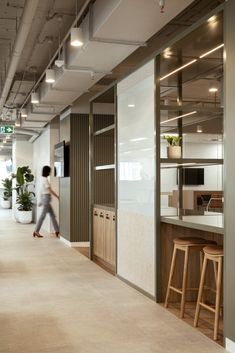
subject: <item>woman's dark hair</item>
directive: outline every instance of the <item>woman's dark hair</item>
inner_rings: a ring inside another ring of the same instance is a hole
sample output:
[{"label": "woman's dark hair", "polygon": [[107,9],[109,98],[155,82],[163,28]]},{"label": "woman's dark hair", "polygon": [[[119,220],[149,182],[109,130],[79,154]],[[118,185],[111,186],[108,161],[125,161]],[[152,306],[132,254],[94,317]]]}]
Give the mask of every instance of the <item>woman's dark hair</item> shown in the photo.
[{"label": "woman's dark hair", "polygon": [[42,169],[42,176],[44,177],[48,177],[49,176],[51,171],[51,167],[49,166],[44,166]]}]

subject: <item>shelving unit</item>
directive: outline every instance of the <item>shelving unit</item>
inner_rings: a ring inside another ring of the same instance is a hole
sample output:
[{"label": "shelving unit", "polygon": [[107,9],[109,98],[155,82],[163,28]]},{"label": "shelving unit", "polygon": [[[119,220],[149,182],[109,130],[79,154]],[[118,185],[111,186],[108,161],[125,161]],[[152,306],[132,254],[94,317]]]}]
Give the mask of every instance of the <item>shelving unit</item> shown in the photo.
[{"label": "shelving unit", "polygon": [[[107,114],[107,107],[106,102],[101,95],[91,101],[90,128],[90,157],[91,155],[90,170],[91,191],[90,200],[90,220],[91,258],[100,265],[112,273],[116,273],[116,202],[115,187],[116,173],[115,150],[116,118],[114,113]],[[100,103],[100,107],[104,108],[104,114],[96,114],[94,107],[96,103]],[[110,100],[112,94],[114,107],[114,87],[109,97]]]}]

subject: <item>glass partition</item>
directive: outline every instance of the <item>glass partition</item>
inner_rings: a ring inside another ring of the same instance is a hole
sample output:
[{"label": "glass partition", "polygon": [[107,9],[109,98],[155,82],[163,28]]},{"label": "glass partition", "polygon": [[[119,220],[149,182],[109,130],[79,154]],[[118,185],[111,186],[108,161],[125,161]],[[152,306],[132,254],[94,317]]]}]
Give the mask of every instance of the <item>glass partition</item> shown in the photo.
[{"label": "glass partition", "polygon": [[155,209],[155,162],[154,153],[155,149],[154,104],[154,60],[141,68],[118,84],[117,88],[118,96],[118,218],[118,252],[117,270],[118,274],[143,290],[154,296],[155,292]]},{"label": "glass partition", "polygon": [[223,212],[223,141],[223,19],[222,14],[218,14],[160,54],[160,119],[161,141],[161,215],[203,215],[208,212],[213,214]]}]

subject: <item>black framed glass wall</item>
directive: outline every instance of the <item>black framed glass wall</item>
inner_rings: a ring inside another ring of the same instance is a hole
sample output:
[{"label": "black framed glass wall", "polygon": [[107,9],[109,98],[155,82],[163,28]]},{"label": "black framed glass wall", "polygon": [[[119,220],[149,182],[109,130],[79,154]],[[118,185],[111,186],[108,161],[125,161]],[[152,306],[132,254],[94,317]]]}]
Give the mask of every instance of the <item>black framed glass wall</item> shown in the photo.
[{"label": "black framed glass wall", "polygon": [[208,212],[223,212],[223,46],[223,15],[220,13],[213,16],[203,24],[188,35],[163,51],[160,56],[160,111],[161,153],[161,215],[166,216],[170,215],[201,214]]}]

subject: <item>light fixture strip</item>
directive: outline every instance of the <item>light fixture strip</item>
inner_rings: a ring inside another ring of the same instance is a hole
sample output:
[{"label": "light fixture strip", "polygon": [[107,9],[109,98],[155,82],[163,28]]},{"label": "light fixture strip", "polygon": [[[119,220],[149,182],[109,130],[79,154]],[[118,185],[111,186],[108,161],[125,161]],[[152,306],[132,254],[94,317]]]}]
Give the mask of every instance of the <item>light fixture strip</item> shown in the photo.
[{"label": "light fixture strip", "polygon": [[169,73],[161,78],[160,77],[160,81],[161,81],[170,76],[181,70],[194,63],[198,60],[196,59],[193,60],[182,66]]},{"label": "light fixture strip", "polygon": [[161,122],[159,123],[162,124],[176,120],[177,120],[181,118],[193,115],[197,113],[197,111],[193,111],[188,113],[172,118]]},{"label": "light fixture strip", "polygon": [[[170,76],[185,68],[190,65],[196,62],[198,60],[196,59],[193,60],[186,64],[174,70],[161,78],[160,77],[160,81],[161,81]],[[224,46],[224,43],[223,43],[218,46],[205,53],[198,57],[201,59],[216,51]]]},{"label": "light fixture strip", "polygon": [[203,54],[199,57],[200,59],[205,57],[206,56],[207,56],[212,53],[216,51],[224,46],[224,44],[222,44],[218,46]]}]

